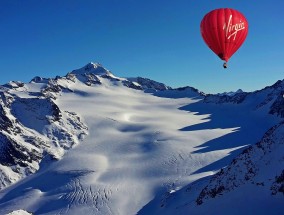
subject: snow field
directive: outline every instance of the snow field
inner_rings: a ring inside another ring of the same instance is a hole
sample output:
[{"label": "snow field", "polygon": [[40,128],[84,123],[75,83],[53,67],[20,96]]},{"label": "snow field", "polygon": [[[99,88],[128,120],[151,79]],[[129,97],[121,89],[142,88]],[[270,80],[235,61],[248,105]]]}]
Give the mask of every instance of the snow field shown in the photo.
[{"label": "snow field", "polygon": [[65,154],[61,160],[53,163],[43,170],[4,190],[0,196],[4,199],[0,205],[0,212],[5,213],[20,209],[33,212],[37,214],[103,214],[128,215],[140,213],[148,214],[152,211],[142,208],[158,196],[166,192],[173,193],[185,188],[188,184],[215,173],[222,167],[228,165],[234,155],[247,145],[256,143],[262,136],[265,131],[275,123],[274,119],[270,120],[268,116],[252,112],[246,105],[236,107],[231,104],[218,105],[202,103],[196,96],[190,97],[177,96],[171,93],[157,96],[125,87],[121,83],[99,78],[102,84],[98,85],[88,86],[78,80],[74,81],[63,82],[72,91],[63,93],[54,101],[61,110],[77,113],[88,128],[88,134],[86,138]]}]

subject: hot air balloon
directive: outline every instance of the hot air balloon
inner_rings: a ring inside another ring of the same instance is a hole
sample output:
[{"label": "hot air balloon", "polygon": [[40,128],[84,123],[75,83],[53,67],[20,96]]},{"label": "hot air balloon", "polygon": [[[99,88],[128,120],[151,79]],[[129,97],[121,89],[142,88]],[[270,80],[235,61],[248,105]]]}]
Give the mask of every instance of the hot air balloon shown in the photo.
[{"label": "hot air balloon", "polygon": [[216,9],[206,14],[203,18],[200,25],[201,34],[205,42],[212,51],[221,59],[225,61],[223,65],[224,68],[227,68],[227,63],[231,56],[238,50],[245,40],[248,33],[248,23],[246,19],[243,14],[236,10],[228,8],[219,8],[221,9]]}]

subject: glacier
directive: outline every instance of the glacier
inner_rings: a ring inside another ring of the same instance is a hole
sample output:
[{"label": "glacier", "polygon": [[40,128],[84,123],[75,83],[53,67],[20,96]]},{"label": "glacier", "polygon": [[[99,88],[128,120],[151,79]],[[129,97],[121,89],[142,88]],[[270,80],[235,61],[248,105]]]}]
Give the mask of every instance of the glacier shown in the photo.
[{"label": "glacier", "polygon": [[141,77],[133,78],[116,77],[113,73],[97,63],[90,63],[83,67],[72,71],[62,77],[48,78],[36,77],[27,83],[13,81],[1,87],[0,173],[0,214],[108,214],[199,214],[203,213],[214,214],[252,214],[281,214],[284,208],[282,173],[284,169],[283,154],[284,81],[278,81],[273,85],[254,92],[244,92],[240,90],[234,93],[214,94],[206,94],[192,87],[172,88],[156,81]]}]

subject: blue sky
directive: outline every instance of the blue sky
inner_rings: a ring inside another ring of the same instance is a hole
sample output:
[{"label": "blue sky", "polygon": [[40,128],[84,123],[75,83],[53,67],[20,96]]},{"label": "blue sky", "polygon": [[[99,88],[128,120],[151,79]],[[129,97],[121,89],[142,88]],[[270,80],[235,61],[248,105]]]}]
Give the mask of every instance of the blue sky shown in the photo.
[{"label": "blue sky", "polygon": [[[256,1],[238,0],[179,0],[175,1],[165,0],[59,0],[14,0],[8,1],[0,0],[0,68],[1,78],[0,85],[12,80],[29,82],[34,76],[53,77],[57,75],[64,75],[74,69],[79,68],[90,62],[98,62],[118,76],[123,77],[131,77],[140,76],[150,78],[174,87],[193,86],[207,93],[212,93],[236,90],[240,88],[246,91],[253,91],[264,87],[284,78],[283,64],[284,50],[284,30],[283,25],[284,15],[283,11],[284,2],[279,0],[260,0]],[[206,13],[214,9],[228,7],[239,10],[246,16],[249,23],[249,32],[245,43],[229,61],[229,69],[223,70],[222,62],[204,43],[200,34],[200,21]]]}]

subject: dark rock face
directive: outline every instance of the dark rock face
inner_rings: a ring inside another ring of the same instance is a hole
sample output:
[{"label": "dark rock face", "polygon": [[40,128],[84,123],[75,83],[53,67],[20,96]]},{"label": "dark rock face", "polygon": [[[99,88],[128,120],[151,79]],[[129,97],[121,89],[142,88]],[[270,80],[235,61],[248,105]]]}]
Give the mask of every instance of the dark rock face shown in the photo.
[{"label": "dark rock face", "polygon": [[138,77],[137,79],[137,83],[144,89],[153,89],[162,91],[164,90],[171,89],[171,88],[162,83],[157,82],[146,78]]},{"label": "dark rock face", "polygon": [[89,86],[94,85],[100,85],[101,83],[101,82],[97,76],[93,74],[85,74],[86,80],[85,84]]},{"label": "dark rock face", "polygon": [[0,109],[0,129],[3,130],[9,131],[9,127],[10,128],[12,127],[12,123],[8,117],[6,115],[5,111],[2,106],[1,104]]},{"label": "dark rock face", "polygon": [[206,95],[202,92],[201,92],[197,89],[193,87],[185,86],[187,87],[180,87],[175,89],[175,90],[180,91],[190,90],[194,92],[198,93],[202,95]]},{"label": "dark rock face", "polygon": [[159,82],[154,81],[150,79],[139,77],[136,78],[128,80],[124,80],[122,81],[123,85],[129,88],[131,88],[137,90],[144,90],[145,92],[154,91],[162,91],[169,90],[172,88],[164,84]]},{"label": "dark rock face", "polygon": [[33,83],[31,82],[38,83],[42,83],[46,81],[47,79],[37,76],[33,78],[30,82]]},{"label": "dark rock face", "polygon": [[279,95],[271,106],[270,108],[270,112],[268,113],[273,114],[279,116],[283,118],[284,118],[284,91],[279,94],[281,95]]},{"label": "dark rock face", "polygon": [[19,81],[12,81],[4,85],[3,86],[9,89],[15,89],[20,88],[24,86],[24,83]]},{"label": "dark rock face", "polygon": [[248,94],[249,93],[241,92],[243,93],[238,93],[232,96],[224,95],[215,95],[209,94],[205,96],[204,101],[206,103],[214,103],[218,104],[227,103],[239,104],[243,102]]},{"label": "dark rock face", "polygon": [[5,131],[8,133],[18,133],[18,129],[17,128],[13,126],[13,120],[8,117],[7,115],[9,114],[7,110],[9,110],[10,107],[12,102],[13,102],[13,97],[4,92],[0,92],[0,131]]},{"label": "dark rock face", "polygon": [[139,85],[135,85],[133,82],[126,80],[127,81],[123,81],[124,86],[127,86],[125,87],[131,88],[137,90],[143,90],[143,88]]},{"label": "dark rock face", "polygon": [[28,164],[31,164],[33,161],[38,162],[42,159],[42,154],[41,154],[35,150],[29,150],[20,144],[15,140],[14,140],[8,136],[6,136],[1,133],[0,134],[0,153],[1,151],[0,158],[0,164],[1,164],[5,166],[19,165],[21,167],[28,167]]},{"label": "dark rock face", "polygon": [[271,187],[272,195],[276,195],[278,193],[282,193],[284,196],[284,169],[283,169],[281,174],[280,175],[275,177],[275,181],[273,183]]}]

